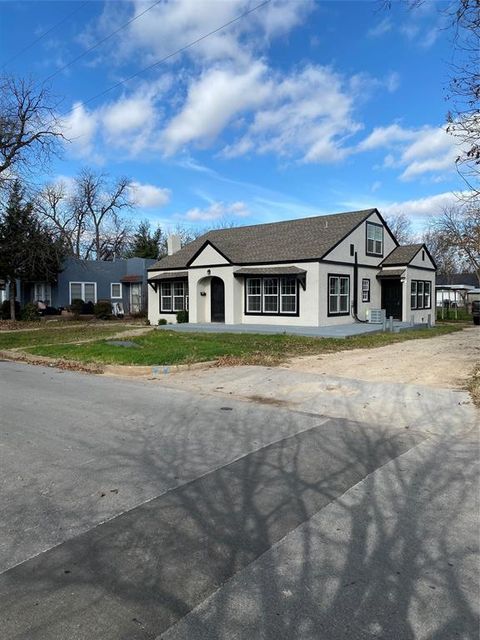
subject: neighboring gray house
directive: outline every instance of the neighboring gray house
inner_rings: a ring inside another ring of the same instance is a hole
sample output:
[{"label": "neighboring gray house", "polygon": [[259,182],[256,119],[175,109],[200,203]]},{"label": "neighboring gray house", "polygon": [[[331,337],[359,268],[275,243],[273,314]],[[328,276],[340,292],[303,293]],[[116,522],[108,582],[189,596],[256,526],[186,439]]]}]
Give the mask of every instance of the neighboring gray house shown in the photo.
[{"label": "neighboring gray house", "polygon": [[477,277],[474,273],[458,273],[460,274],[438,275],[436,283],[436,303],[438,307],[454,305],[457,306],[463,306],[467,304],[470,292],[473,292],[479,285]]},{"label": "neighboring gray house", "polygon": [[222,322],[229,324],[284,324],[310,326],[341,324],[371,319],[374,311],[383,309],[387,315],[402,321],[420,323],[435,322],[435,309],[432,303],[435,286],[436,265],[424,244],[400,246],[377,209],[359,211],[266,224],[210,231],[182,248],[169,246],[169,255],[149,268],[148,316],[151,324],[157,324],[160,318],[175,323],[177,311],[189,309],[189,321],[193,323]]},{"label": "neighboring gray house", "polygon": [[22,305],[27,303],[40,301],[49,306],[57,307],[68,307],[73,299],[81,299],[85,302],[91,302],[95,303],[99,300],[109,300],[113,303],[120,303],[125,314],[138,313],[147,306],[147,269],[154,264],[155,260],[139,258],[120,259],[113,261],[90,261],[73,258],[67,258],[62,265],[62,271],[58,274],[56,283],[49,283],[40,281],[32,282],[21,282],[17,298]]}]

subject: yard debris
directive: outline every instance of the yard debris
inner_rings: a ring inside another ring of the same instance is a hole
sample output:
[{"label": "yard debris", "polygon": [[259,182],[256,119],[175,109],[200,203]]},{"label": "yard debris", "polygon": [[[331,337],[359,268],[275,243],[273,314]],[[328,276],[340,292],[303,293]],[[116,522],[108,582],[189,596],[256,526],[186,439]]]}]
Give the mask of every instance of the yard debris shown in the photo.
[{"label": "yard debris", "polygon": [[46,366],[63,370],[79,371],[88,373],[101,374],[103,373],[104,369],[102,365],[93,363],[84,363],[72,360],[58,359],[53,359],[46,357],[33,355],[17,350],[13,351],[0,351],[0,358],[8,361],[23,362],[34,365]]}]

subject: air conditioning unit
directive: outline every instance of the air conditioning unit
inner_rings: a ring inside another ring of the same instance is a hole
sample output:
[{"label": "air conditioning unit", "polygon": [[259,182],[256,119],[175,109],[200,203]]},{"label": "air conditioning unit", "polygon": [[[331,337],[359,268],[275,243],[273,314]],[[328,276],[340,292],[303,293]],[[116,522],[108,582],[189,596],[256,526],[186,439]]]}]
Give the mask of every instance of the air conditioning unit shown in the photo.
[{"label": "air conditioning unit", "polygon": [[367,310],[367,318],[369,323],[379,324],[383,324],[385,319],[385,315],[386,313],[384,309],[371,309]]}]

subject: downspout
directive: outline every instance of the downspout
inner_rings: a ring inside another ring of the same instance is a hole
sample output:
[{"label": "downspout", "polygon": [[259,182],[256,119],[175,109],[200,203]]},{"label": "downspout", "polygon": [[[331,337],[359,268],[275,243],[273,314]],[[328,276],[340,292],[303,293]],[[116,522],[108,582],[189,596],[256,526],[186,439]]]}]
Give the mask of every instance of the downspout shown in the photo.
[{"label": "downspout", "polygon": [[356,250],[354,254],[354,259],[353,292],[352,317],[353,316],[356,322],[362,323],[366,323],[369,321],[359,319],[358,314],[358,255]]}]

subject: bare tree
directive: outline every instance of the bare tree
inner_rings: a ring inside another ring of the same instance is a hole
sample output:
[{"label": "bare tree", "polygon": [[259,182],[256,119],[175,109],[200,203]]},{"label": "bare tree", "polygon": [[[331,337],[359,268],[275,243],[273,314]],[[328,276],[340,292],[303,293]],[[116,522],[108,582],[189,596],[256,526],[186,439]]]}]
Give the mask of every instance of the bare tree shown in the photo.
[{"label": "bare tree", "polygon": [[53,231],[57,232],[62,239],[67,249],[69,255],[79,258],[82,258],[83,238],[86,227],[86,222],[85,215],[73,206],[72,196],[68,191],[67,186],[62,182],[57,183],[48,184],[36,195],[35,202],[35,208],[40,219]]},{"label": "bare tree", "polygon": [[[459,154],[456,159],[456,166],[459,174],[467,184],[468,190],[457,194],[462,202],[476,201],[480,196],[480,23],[480,0],[451,0],[447,5],[439,4],[440,10],[447,17],[452,41],[452,59],[450,65],[450,80],[448,84],[446,97],[451,107],[446,115],[447,131],[456,137],[459,143]],[[428,0],[403,0],[403,4],[413,11]],[[392,0],[381,0],[380,6],[389,9],[392,5]]]},{"label": "bare tree", "polygon": [[62,183],[45,186],[38,194],[35,203],[40,219],[63,238],[70,255],[82,259],[111,260],[123,254],[131,236],[131,225],[123,214],[133,209],[134,203],[130,198],[129,179],[122,178],[112,181],[104,174],[85,169],[74,180],[74,186],[70,190]]},{"label": "bare tree", "polygon": [[405,245],[412,244],[415,240],[412,228],[412,224],[410,219],[404,212],[397,214],[388,214],[384,216],[385,221],[400,245]]},{"label": "bare tree", "polygon": [[441,214],[433,220],[432,229],[436,237],[442,252],[453,260],[458,268],[466,268],[475,272],[480,286],[480,208],[470,201],[463,205],[453,206],[444,208]]},{"label": "bare tree", "polygon": [[60,141],[64,138],[55,110],[56,106],[51,95],[46,87],[36,87],[32,81],[14,78],[10,76],[1,76],[0,81],[0,187],[15,176],[29,174],[32,169],[45,164],[53,154],[60,153]]},{"label": "bare tree", "polygon": [[453,29],[454,58],[451,67],[451,78],[447,98],[452,106],[447,116],[447,130],[459,140],[461,151],[456,161],[458,171],[467,184],[469,191],[462,193],[462,200],[467,201],[477,199],[480,195],[479,178],[480,174],[480,0],[456,0],[448,9]]},{"label": "bare tree", "polygon": [[445,235],[432,224],[431,224],[422,236],[422,240],[426,245],[435,261],[439,274],[444,275],[448,277],[461,271],[462,267],[460,258],[456,249],[452,247]]}]

